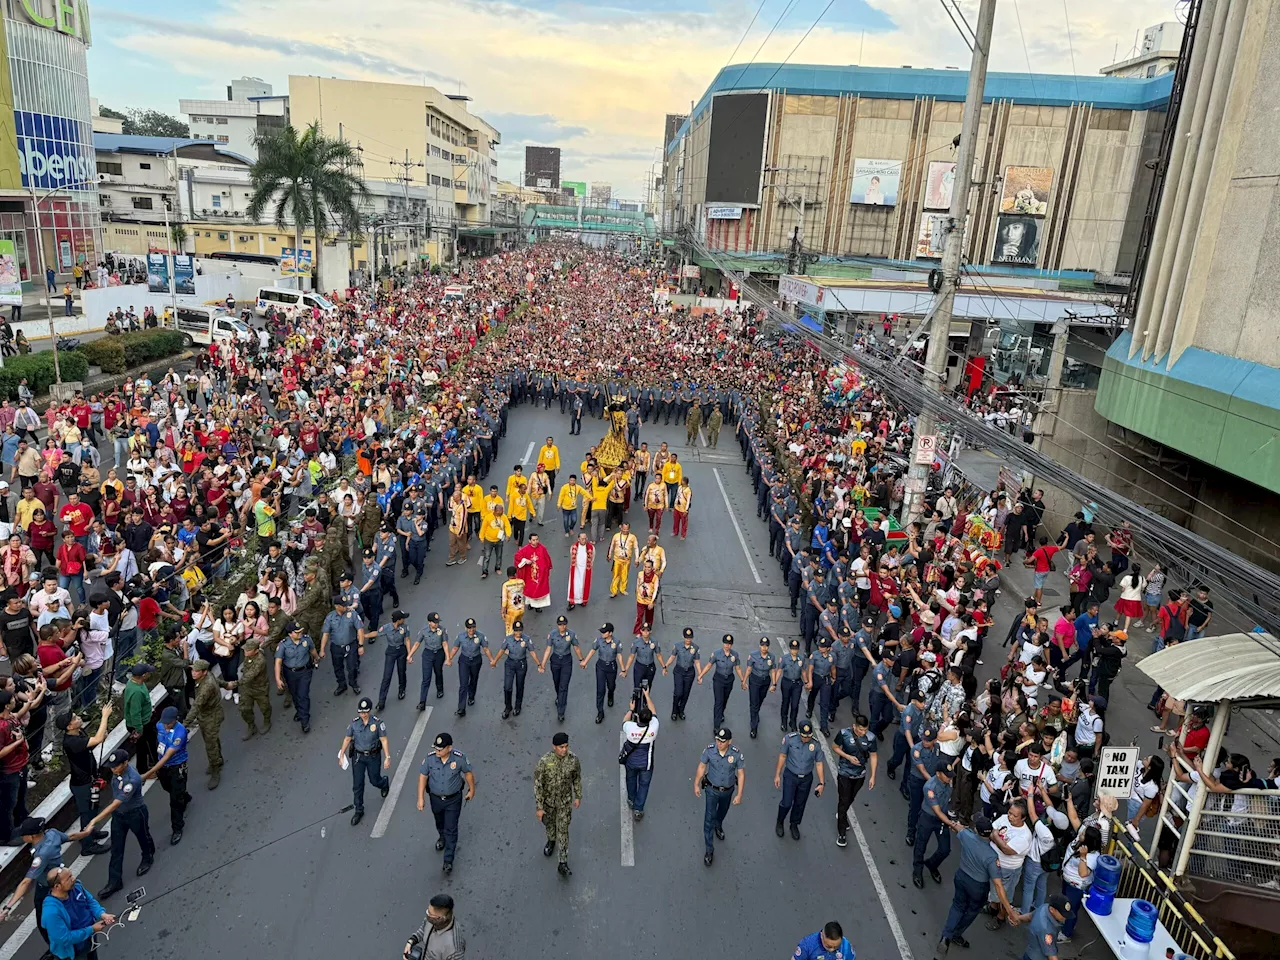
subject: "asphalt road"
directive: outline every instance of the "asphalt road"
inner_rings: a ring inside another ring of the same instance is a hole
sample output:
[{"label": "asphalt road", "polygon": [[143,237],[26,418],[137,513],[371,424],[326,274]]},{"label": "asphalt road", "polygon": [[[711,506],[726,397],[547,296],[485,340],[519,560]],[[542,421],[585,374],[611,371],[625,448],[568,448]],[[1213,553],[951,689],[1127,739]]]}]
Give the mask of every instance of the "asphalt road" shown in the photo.
[{"label": "asphalt road", "polygon": [[[745,802],[731,809],[713,867],[702,865],[702,803],[691,790],[700,750],[711,742],[712,685],[695,686],[685,723],[668,722],[672,678],[659,675],[653,688],[661,725],[646,819],[633,825],[621,787],[616,750],[632,678],[619,681],[618,697],[604,724],[594,724],[594,668],[575,671],[565,729],[584,767],[585,797],[571,827],[571,878],[562,880],[541,852],[545,834],[533,814],[531,775],[557,728],[550,675],[531,670],[522,717],[502,721],[502,670],[483,670],[476,705],[456,719],[456,671],[446,670],[446,694],[424,715],[414,711],[420,666],[411,664],[409,695],[386,708],[394,773],[404,764],[403,789],[384,801],[369,787],[364,822],[349,826],[350,778],[335,759],[343,732],[356,710],[352,693],[336,699],[330,664],[324,661],[313,685],[313,728],[305,737],[278,705],[272,734],[241,744],[242,721],[229,703],[222,734],[226,765],[219,790],[205,790],[203,745],[192,741],[192,803],[182,846],[170,849],[166,795],[157,788],[147,794],[158,855],[150,875],[134,879],[139,849],[129,840],[125,889],[147,888],[139,919],[114,932],[99,956],[139,959],[178,957],[396,958],[434,892],[451,892],[473,957],[615,957],[790,957],[798,940],[830,919],[840,920],[860,957],[929,958],[949,905],[956,854],[943,867],[945,885],[917,891],[910,885],[910,853],[903,843],[906,806],[889,780],[861,793],[854,808],[859,822],[845,849],[835,847],[835,774],[828,769],[829,792],[810,800],[800,842],[774,836],[778,793],[771,784],[779,740],[776,693],[765,702],[760,740],[749,740],[747,693],[736,687],[726,717],[748,762]],[[717,451],[684,446],[684,428],[649,425],[640,434],[654,448],[665,438],[680,455],[695,492],[688,541],[662,540],[670,558],[655,635],[665,652],[692,625],[706,657],[724,631],[734,632],[744,659],[762,632],[774,637],[798,635],[735,442],[727,426]],[[446,568],[443,538],[437,538],[422,585],[401,580],[402,599],[415,634],[433,609],[453,636],[471,615],[492,640],[501,636],[498,595],[503,576],[481,581],[476,550],[467,566]],[[433,738],[448,730],[475,767],[479,791],[463,811],[455,871],[443,878],[431,814],[416,811],[416,774]],[[537,446],[548,434],[557,437],[567,476],[604,432],[603,421],[587,420],[578,438],[553,404],[551,411],[515,408],[489,480],[503,488],[512,463],[533,462]],[[592,603],[569,614],[572,626],[587,643],[606,618],[627,638],[635,615],[632,598],[609,599],[607,564],[597,563]],[[543,637],[564,607],[568,549],[556,516],[541,532],[553,556],[552,608],[527,618],[530,634]],[[1021,956],[1023,931],[989,934],[978,921],[968,933],[975,956]],[[1017,595],[1007,590],[1000,600],[982,675],[994,674]],[[375,696],[384,654],[374,644],[364,660],[362,689]],[[105,884],[107,857],[90,861],[82,878],[93,892]],[[1121,677],[1134,683],[1125,711],[1135,729],[1145,715],[1132,701],[1146,693],[1140,677]],[[38,958],[43,946],[34,934],[19,951],[0,948],[0,960]],[[631,515],[643,534],[644,512],[634,503]],[[105,905],[122,913],[123,893]],[[891,743],[881,748],[882,778]]]}]

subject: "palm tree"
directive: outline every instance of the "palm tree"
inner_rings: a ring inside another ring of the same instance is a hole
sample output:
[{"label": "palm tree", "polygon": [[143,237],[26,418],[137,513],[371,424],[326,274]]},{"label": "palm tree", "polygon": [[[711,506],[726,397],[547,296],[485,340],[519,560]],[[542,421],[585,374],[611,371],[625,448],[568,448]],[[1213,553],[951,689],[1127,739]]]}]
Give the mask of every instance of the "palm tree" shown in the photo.
[{"label": "palm tree", "polygon": [[291,125],[274,134],[258,136],[256,142],[260,156],[249,171],[253,190],[247,213],[253,220],[260,220],[269,208],[278,228],[283,230],[292,222],[295,234],[295,250],[301,252],[303,231],[310,226],[315,236],[314,256],[318,290],[323,244],[331,223],[336,223],[341,229],[356,230],[359,224],[359,203],[370,195],[362,180],[349,171],[359,162],[356,153],[350,144],[325,137],[318,124],[312,123],[301,134]]}]

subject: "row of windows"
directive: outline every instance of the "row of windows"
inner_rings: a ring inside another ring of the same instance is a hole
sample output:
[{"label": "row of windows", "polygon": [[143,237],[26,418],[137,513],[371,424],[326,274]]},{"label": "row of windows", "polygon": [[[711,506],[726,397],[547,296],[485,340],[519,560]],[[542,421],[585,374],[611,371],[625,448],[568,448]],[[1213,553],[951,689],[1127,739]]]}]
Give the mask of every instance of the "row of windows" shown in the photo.
[{"label": "row of windows", "polygon": [[[253,235],[237,235],[237,241],[243,243],[250,242],[257,238]],[[226,241],[230,238],[228,232],[217,232],[217,239],[221,241]],[[277,237],[271,236],[267,238],[267,242],[273,244],[279,242]],[[213,232],[211,231],[203,231],[204,238],[210,238]],[[303,238],[304,245],[311,246],[312,240]]]},{"label": "row of windows", "polygon": [[156,231],[152,230],[140,231],[137,229],[131,229],[116,227],[113,232],[119,236],[124,236],[137,237],[143,235],[152,239],[164,239],[165,235],[163,231]]},{"label": "row of windows", "polygon": [[221,125],[228,125],[228,117],[222,117],[195,115],[190,115],[190,121],[193,123],[203,123]]},{"label": "row of windows", "polygon": [[[51,30],[22,21],[6,19],[5,23],[14,97],[14,109],[90,122],[86,48],[80,41]],[[87,145],[92,148],[91,139]]]}]

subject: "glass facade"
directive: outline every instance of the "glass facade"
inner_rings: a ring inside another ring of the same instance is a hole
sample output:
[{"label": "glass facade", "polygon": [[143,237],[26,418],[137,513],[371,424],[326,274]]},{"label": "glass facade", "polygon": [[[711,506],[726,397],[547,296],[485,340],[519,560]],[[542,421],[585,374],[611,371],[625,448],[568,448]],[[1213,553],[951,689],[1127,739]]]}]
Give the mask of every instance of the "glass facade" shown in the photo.
[{"label": "glass facade", "polygon": [[[4,3],[8,64],[12,84],[14,119],[22,184],[29,194],[0,201],[0,238],[14,240],[22,279],[41,282],[33,206],[37,202],[40,238],[45,264],[65,276],[76,263],[92,265],[101,257],[101,229],[87,68],[87,48],[80,39],[13,17],[10,0]],[[13,209],[20,198],[21,212]]]}]

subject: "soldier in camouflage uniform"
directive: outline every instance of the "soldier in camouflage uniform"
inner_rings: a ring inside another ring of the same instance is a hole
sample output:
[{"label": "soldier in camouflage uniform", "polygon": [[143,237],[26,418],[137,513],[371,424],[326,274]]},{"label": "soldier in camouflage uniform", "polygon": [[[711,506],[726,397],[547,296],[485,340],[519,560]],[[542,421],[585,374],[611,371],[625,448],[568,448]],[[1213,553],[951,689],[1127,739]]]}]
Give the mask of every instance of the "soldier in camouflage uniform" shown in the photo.
[{"label": "soldier in camouflage uniform", "polygon": [[196,689],[190,710],[183,722],[189,729],[194,723],[198,723],[205,746],[209,767],[208,790],[216,789],[220,782],[220,772],[224,762],[221,749],[220,730],[223,718],[223,703],[220,688],[227,685],[216,680],[210,673],[210,664],[202,659],[192,663],[192,675],[196,682]]},{"label": "soldier in camouflage uniform", "polygon": [[714,407],[707,421],[708,437],[708,443],[710,447],[715,448],[718,444],[718,437],[723,424],[723,417],[718,406]]},{"label": "soldier in camouflage uniform", "polygon": [[334,518],[327,530],[320,553],[329,590],[336,591],[341,574],[348,569],[350,565],[347,538],[345,534],[345,519],[339,516]]},{"label": "soldier in camouflage uniform", "polygon": [[383,522],[383,516],[376,497],[368,494],[357,524],[357,531],[361,551],[374,548],[378,531]]},{"label": "soldier in camouflage uniform", "polygon": [[268,733],[271,728],[272,709],[269,698],[268,669],[274,665],[274,657],[269,661],[261,648],[261,642],[255,637],[244,642],[244,653],[236,684],[236,690],[240,695],[239,710],[248,728],[241,740],[248,740],[257,734],[255,706],[261,711],[263,722],[262,734]]},{"label": "soldier in camouflage uniform", "polygon": [[694,445],[695,441],[698,436],[701,423],[701,410],[699,406],[695,404],[690,406],[686,418],[687,445]]},{"label": "soldier in camouflage uniform", "polygon": [[303,576],[305,585],[295,611],[294,620],[302,625],[307,636],[316,637],[321,636],[324,619],[332,608],[332,597],[333,591],[329,583],[327,570],[312,563],[308,563]]},{"label": "soldier in camouflage uniform", "polygon": [[[261,648],[268,662],[268,672],[270,672],[275,659],[276,650],[285,633],[286,628],[292,617],[284,612],[277,598],[270,598],[268,602],[266,616],[268,631]],[[284,709],[292,709],[291,697],[286,686],[284,692]]]},{"label": "soldier in camouflage uniform", "polygon": [[582,776],[580,760],[568,750],[568,735],[561,730],[552,737],[552,750],[540,759],[535,770],[534,779],[536,814],[546,829],[547,839],[543,852],[548,858],[559,844],[558,872],[567,878],[571,873],[568,864],[569,826],[573,810],[579,807],[582,796]]}]

